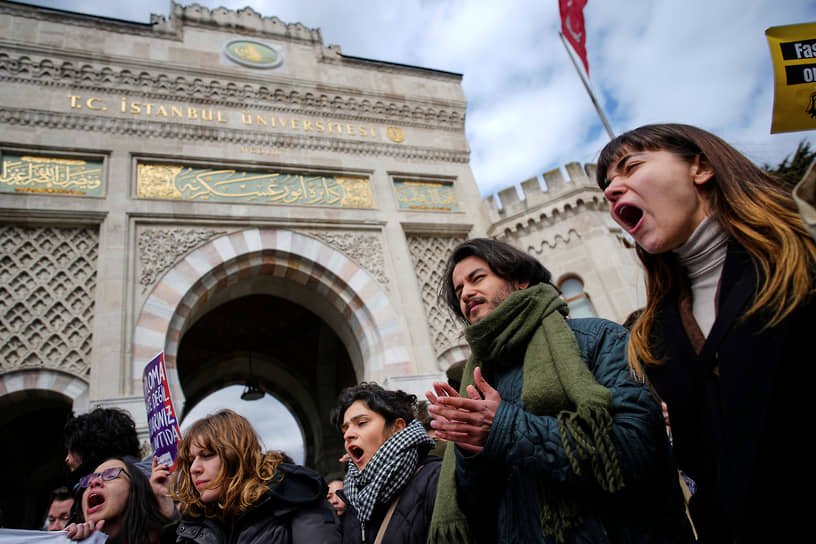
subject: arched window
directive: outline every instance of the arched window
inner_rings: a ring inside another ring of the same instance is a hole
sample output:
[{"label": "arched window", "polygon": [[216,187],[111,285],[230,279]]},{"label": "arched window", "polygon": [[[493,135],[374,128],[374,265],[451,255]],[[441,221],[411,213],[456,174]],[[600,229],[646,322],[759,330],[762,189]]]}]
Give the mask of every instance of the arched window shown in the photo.
[{"label": "arched window", "polygon": [[563,298],[567,301],[570,312],[570,317],[576,318],[585,317],[595,317],[596,313],[589,297],[584,291],[584,286],[582,281],[576,276],[568,276],[560,282],[558,286],[562,293]]}]

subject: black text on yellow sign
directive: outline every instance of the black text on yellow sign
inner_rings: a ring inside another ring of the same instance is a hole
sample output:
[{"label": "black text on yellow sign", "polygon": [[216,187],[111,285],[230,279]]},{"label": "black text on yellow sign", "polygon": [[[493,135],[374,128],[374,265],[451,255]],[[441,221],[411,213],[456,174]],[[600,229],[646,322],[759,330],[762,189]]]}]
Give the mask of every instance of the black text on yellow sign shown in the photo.
[{"label": "black text on yellow sign", "polygon": [[766,34],[769,44],[774,67],[775,81],[774,106],[771,133],[787,132],[816,129],[816,22],[767,28]]}]

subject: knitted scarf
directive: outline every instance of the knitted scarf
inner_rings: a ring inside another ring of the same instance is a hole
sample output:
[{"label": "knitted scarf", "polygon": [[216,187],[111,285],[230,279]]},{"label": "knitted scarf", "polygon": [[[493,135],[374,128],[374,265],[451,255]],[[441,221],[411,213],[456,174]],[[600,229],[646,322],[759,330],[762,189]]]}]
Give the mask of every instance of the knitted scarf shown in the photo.
[{"label": "knitted scarf", "polygon": [[362,528],[370,518],[376,504],[389,504],[413,476],[421,453],[425,453],[435,446],[435,442],[427,433],[419,420],[415,418],[410,424],[393,435],[383,443],[361,472],[350,460],[349,467],[345,477],[343,491],[355,509]]},{"label": "knitted scarf", "polygon": [[[558,420],[560,436],[572,469],[579,476],[582,472],[582,464],[591,466],[595,481],[604,491],[615,492],[623,487],[623,478],[610,435],[613,419],[613,407],[610,390],[598,384],[582,358],[574,334],[564,318],[568,312],[567,305],[550,284],[539,284],[532,287],[514,292],[491,313],[464,331],[472,353],[463,373],[460,395],[466,396],[466,387],[473,384],[473,369],[478,366],[486,370],[502,364],[512,364],[507,355],[524,353],[523,361],[521,401],[524,409],[532,414],[554,416]],[[428,542],[433,544],[471,543],[467,520],[458,504],[455,479],[455,448],[448,446],[444,456]],[[543,535],[553,535],[559,543],[563,541],[566,531],[582,524],[577,502],[560,494],[556,488],[544,481],[538,481],[538,505]]]}]

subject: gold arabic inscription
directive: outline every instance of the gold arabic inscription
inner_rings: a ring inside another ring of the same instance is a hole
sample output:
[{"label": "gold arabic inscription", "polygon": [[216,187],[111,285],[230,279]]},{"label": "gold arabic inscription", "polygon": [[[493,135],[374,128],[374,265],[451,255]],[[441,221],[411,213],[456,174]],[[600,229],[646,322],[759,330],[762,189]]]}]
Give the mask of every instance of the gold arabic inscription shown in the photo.
[{"label": "gold arabic inscription", "polygon": [[228,169],[213,169],[191,168],[178,165],[139,164],[137,170],[137,193],[138,197],[200,201],[267,203],[293,205],[374,208],[373,195],[369,179],[364,177],[328,176],[271,172],[251,172]]},{"label": "gold arabic inscription", "polygon": [[399,205],[401,209],[435,210],[454,211],[459,209],[458,203],[452,183],[395,180],[394,184]]},{"label": "gold arabic inscription", "polygon": [[0,175],[0,192],[27,192],[102,196],[103,187],[102,162],[77,159],[57,158],[22,155],[2,154],[2,171]]}]

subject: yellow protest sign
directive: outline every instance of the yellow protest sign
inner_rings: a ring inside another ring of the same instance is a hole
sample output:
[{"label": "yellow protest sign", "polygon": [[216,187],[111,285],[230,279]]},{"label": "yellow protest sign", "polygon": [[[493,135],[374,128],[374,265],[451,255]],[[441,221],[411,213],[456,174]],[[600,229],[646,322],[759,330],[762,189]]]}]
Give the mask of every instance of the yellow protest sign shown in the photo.
[{"label": "yellow protest sign", "polygon": [[767,28],[765,33],[769,43],[775,74],[775,92],[771,133],[787,132],[816,129],[816,22]]}]

